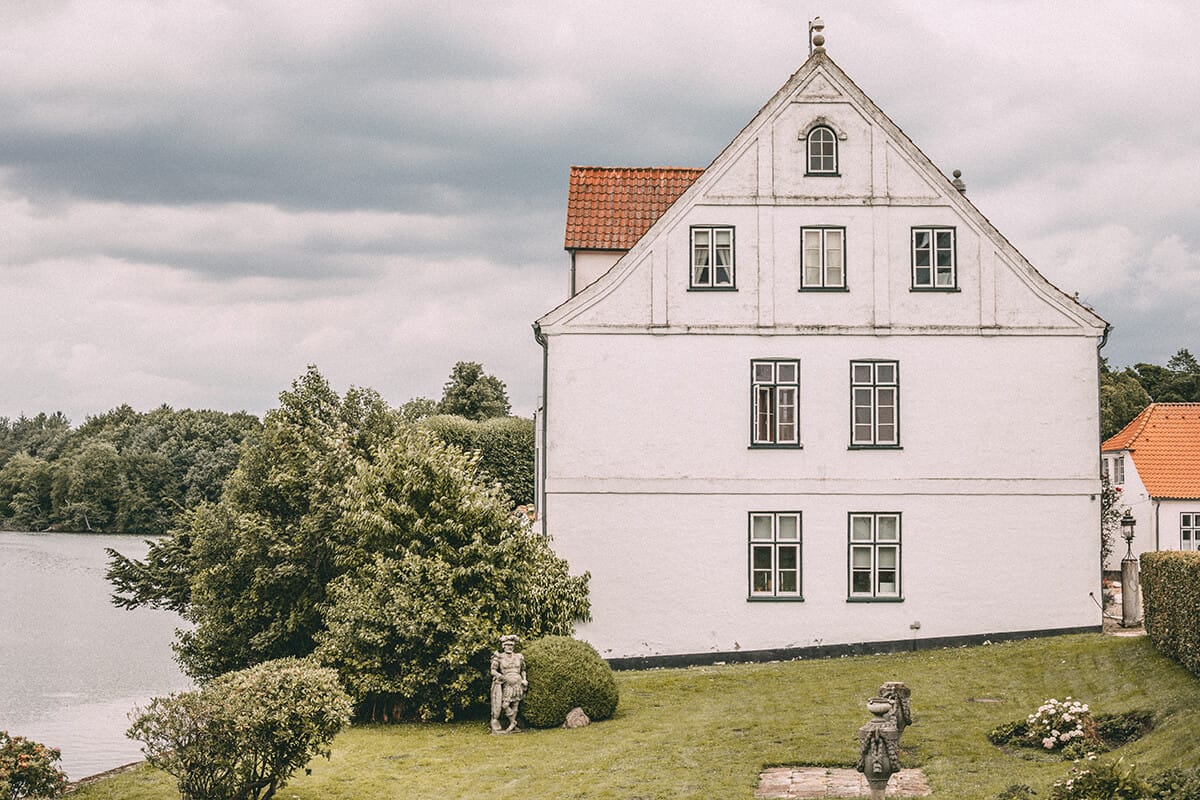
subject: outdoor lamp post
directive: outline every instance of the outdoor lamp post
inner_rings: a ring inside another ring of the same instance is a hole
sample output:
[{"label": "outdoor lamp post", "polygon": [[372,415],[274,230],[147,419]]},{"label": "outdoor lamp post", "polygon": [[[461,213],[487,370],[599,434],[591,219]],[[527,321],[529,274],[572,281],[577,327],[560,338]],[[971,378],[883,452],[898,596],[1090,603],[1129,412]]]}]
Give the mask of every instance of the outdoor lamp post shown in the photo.
[{"label": "outdoor lamp post", "polygon": [[1122,534],[1127,543],[1127,553],[1121,563],[1122,601],[1122,627],[1132,627],[1138,624],[1140,616],[1139,567],[1138,559],[1132,554],[1132,544],[1136,522],[1128,508],[1121,519]]}]

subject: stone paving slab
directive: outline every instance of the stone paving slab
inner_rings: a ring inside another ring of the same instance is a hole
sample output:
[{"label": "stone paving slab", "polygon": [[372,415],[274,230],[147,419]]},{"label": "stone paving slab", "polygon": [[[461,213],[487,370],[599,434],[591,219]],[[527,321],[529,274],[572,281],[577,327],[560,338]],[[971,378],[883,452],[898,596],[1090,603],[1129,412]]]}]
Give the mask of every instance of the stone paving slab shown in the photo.
[{"label": "stone paving slab", "polygon": [[[754,797],[764,799],[845,798],[870,797],[870,791],[865,777],[855,770],[819,767],[777,767],[762,771]],[[886,797],[923,797],[931,794],[931,790],[921,769],[903,769],[891,777],[886,792]]]}]

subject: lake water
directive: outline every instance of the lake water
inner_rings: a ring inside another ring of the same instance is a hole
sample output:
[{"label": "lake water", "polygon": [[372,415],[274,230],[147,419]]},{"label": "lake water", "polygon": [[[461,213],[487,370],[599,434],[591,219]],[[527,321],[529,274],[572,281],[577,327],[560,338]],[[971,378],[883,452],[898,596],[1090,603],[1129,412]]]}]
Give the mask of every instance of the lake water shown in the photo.
[{"label": "lake water", "polygon": [[136,559],[143,557],[148,547],[138,536],[0,532],[0,729],[62,749],[62,767],[73,781],[141,758],[140,743],[125,738],[129,710],[153,697],[190,687],[173,660],[173,631],[183,623],[175,613],[150,609],[122,610],[110,604],[111,587],[104,577],[107,562],[104,550],[108,546]]}]

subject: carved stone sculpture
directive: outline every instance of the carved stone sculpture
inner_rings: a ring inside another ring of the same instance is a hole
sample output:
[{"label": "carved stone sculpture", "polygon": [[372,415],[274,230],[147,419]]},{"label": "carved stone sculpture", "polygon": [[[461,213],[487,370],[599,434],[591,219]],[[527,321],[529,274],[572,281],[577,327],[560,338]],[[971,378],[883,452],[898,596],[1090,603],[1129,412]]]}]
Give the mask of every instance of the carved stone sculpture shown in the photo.
[{"label": "carved stone sculpture", "polygon": [[892,705],[891,710],[887,713],[886,717],[894,721],[898,731],[901,735],[906,726],[912,724],[910,701],[911,690],[904,682],[890,681],[881,685],[878,692],[879,697],[889,701]]},{"label": "carved stone sculpture", "polygon": [[875,717],[859,729],[860,754],[856,768],[867,780],[873,800],[882,800],[890,777],[900,769],[898,750],[899,733],[894,722],[885,716],[892,708],[891,701],[876,697],[867,702],[867,707]]},{"label": "carved stone sculpture", "polygon": [[898,682],[889,682],[880,687],[880,695],[868,701],[867,707],[874,717],[859,729],[860,754],[856,769],[867,779],[873,800],[883,800],[889,778],[901,769],[899,754],[899,740],[904,727],[912,723],[909,701],[911,692],[905,684]]},{"label": "carved stone sculpture", "polygon": [[[517,716],[520,702],[523,698],[528,685],[524,656],[520,653],[514,652],[518,637],[514,635],[505,635],[500,638],[500,650],[493,654],[490,668],[492,677],[491,698],[491,731],[496,734],[517,732]],[[508,718],[508,726],[503,729],[501,721],[502,714]]]}]

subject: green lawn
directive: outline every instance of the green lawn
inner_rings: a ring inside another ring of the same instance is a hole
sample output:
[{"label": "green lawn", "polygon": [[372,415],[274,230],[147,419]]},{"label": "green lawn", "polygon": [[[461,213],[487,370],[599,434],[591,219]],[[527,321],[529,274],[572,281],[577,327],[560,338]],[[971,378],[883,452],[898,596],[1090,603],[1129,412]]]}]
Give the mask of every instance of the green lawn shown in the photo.
[{"label": "green lawn", "polygon": [[[1011,783],[1029,783],[1044,797],[1049,784],[1066,773],[1070,764],[1005,754],[987,742],[986,733],[999,723],[1022,718],[1049,697],[1082,699],[1098,714],[1147,709],[1156,712],[1156,730],[1115,752],[1148,772],[1194,763],[1200,738],[1199,680],[1155,652],[1147,640],[1088,634],[983,646],[853,658],[618,673],[622,702],[614,719],[577,730],[532,731],[513,736],[488,736],[485,722],[356,727],[337,737],[331,760],[318,759],[276,795],[283,800],[360,800],[366,798],[528,800],[582,798],[737,800],[751,798],[759,771],[768,765],[852,765],[856,758],[856,729],[870,717],[863,704],[885,680],[903,680],[911,686],[914,725],[903,733],[908,766],[923,766],[937,798],[990,798]],[[77,800],[166,800],[177,797],[171,777],[142,768],[78,791]]]}]

